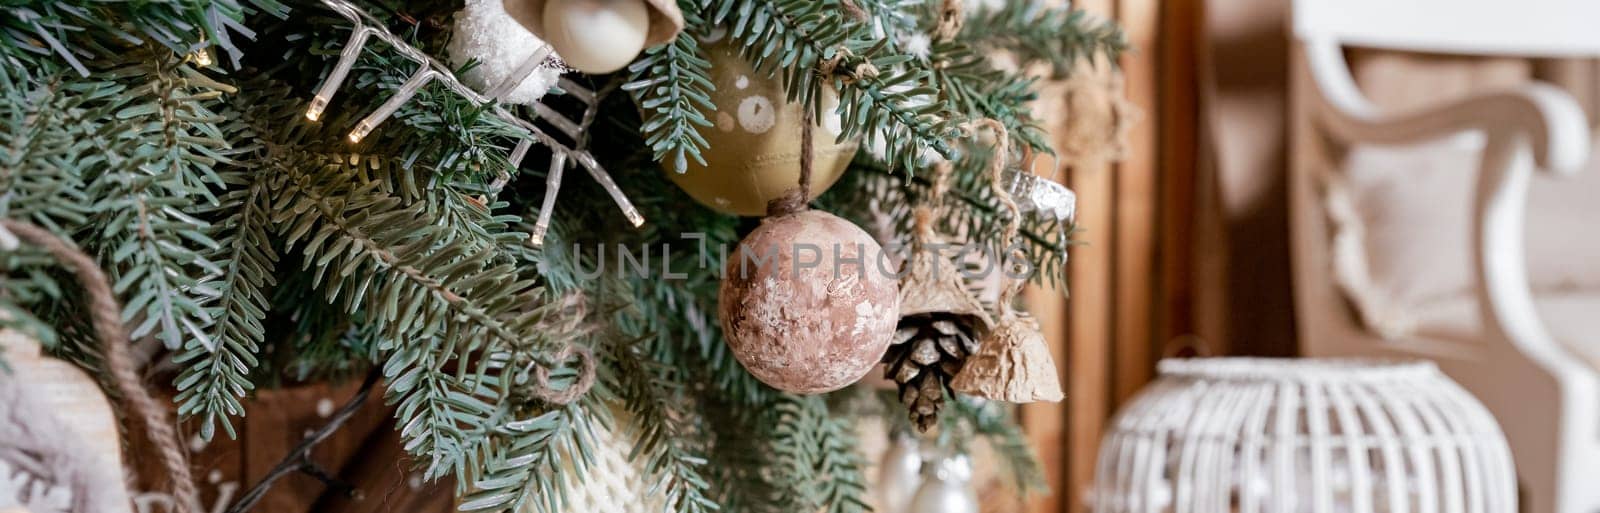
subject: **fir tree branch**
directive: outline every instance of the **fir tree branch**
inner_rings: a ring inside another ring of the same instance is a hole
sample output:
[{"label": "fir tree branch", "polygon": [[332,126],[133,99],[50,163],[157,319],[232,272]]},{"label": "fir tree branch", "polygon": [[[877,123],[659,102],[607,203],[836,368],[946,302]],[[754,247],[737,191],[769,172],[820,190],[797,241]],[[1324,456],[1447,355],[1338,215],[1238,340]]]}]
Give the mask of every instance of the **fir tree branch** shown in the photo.
[{"label": "fir tree branch", "polygon": [[1043,131],[1033,120],[1029,105],[1037,96],[1032,90],[1035,81],[1024,77],[1000,72],[990,64],[990,59],[965,43],[954,41],[934,42],[930,50],[929,64],[934,83],[940,91],[940,96],[968,119],[995,119],[1003,124],[1014,144],[1025,144],[1039,152],[1053,153]]},{"label": "fir tree branch", "polygon": [[774,503],[780,505],[781,511],[816,511],[824,508],[830,513],[852,513],[869,511],[864,498],[866,493],[859,455],[855,451],[855,440],[842,420],[830,417],[826,404],[820,396],[801,396],[780,395],[773,407],[778,420],[773,429],[773,450],[778,468],[787,468],[790,472],[777,478],[792,481],[778,488],[789,492],[774,498]]},{"label": "fir tree branch", "polygon": [[[280,167],[289,177],[283,190],[291,195],[283,201],[294,205],[278,223],[285,228],[286,245],[291,247],[305,237],[305,262],[339,266],[339,274],[325,287],[329,300],[354,314],[367,305],[378,307],[371,319],[386,327],[385,337],[398,340],[437,329],[459,336],[458,355],[464,358],[487,342],[498,342],[503,348],[540,348],[546,339],[534,330],[542,319],[540,291],[530,280],[520,279],[511,265],[486,265],[495,259],[493,247],[472,251],[460,244],[449,244],[447,231],[439,227],[420,204],[404,205],[402,201],[378,190],[378,182],[359,182],[359,177],[345,171],[340,161],[328,161],[312,155],[309,163]],[[303,173],[304,167],[321,170]]]},{"label": "fir tree branch", "polygon": [[[944,208],[936,210],[938,227],[942,233],[953,238],[952,242],[976,244],[998,254],[1006,248],[1008,242],[999,239],[1008,216],[994,197],[985,168],[989,156],[981,150],[969,152],[966,158],[956,161],[949,190],[946,194]],[[839,186],[850,192],[837,196],[824,196],[823,207],[830,208],[873,201],[885,206],[885,211],[897,233],[909,233],[913,226],[913,205],[929,190],[931,183],[926,176],[905,176],[869,159],[857,158],[850,166],[859,172],[846,174]],[[1068,251],[1075,243],[1076,225],[1040,216],[1025,215],[1019,233],[1021,246],[1035,270],[1030,279],[1036,283],[1053,286],[1065,291]]]},{"label": "fir tree branch", "polygon": [[[657,161],[672,163],[673,169],[680,173],[686,170],[690,157],[703,166],[706,162],[701,154],[709,145],[699,129],[712,126],[706,114],[716,109],[709,97],[714,88],[709,75],[711,65],[692,30],[683,30],[672,42],[648,49],[644,56],[629,66],[630,82],[621,87],[632,94],[644,116],[639,130],[645,135],[645,142]],[[684,12],[689,28],[703,25],[691,3]]]},{"label": "fir tree branch", "polygon": [[1024,68],[1039,62],[1048,63],[1052,70],[1052,78],[1062,78],[1069,74],[1080,60],[1092,60],[1100,56],[1114,66],[1122,52],[1130,49],[1125,34],[1114,22],[1099,18],[1083,10],[1060,6],[1049,6],[1028,0],[1003,0],[998,7],[984,8],[970,17],[958,39],[985,52],[1003,50],[1011,52]]},{"label": "fir tree branch", "polygon": [[616,366],[617,391],[628,411],[633,414],[637,431],[634,435],[637,441],[630,454],[646,455],[644,470],[659,483],[651,488],[664,498],[663,502],[671,511],[679,513],[702,513],[718,509],[717,504],[709,498],[710,484],[701,476],[701,469],[707,461],[696,454],[689,442],[693,428],[685,420],[692,417],[692,412],[682,411],[682,405],[686,404],[687,384],[682,381],[683,371],[660,364],[639,353],[630,345],[618,345],[611,360]]},{"label": "fir tree branch", "polygon": [[[472,482],[473,492],[467,495],[458,507],[458,511],[531,511],[537,513],[557,513],[566,511],[565,487],[570,480],[580,483],[594,462],[594,427],[590,422],[589,413],[594,405],[584,406],[574,404],[548,411],[528,419],[505,422],[494,428],[491,436],[505,441],[493,445],[484,459],[482,476]],[[595,396],[591,394],[581,402],[599,403]],[[571,471],[557,471],[564,462],[571,465]]]},{"label": "fir tree branch", "polygon": [[231,40],[234,33],[252,39],[255,34],[241,23],[245,16],[259,11],[281,18],[287,16],[288,8],[275,0],[187,0],[154,2],[135,0],[56,0],[45,2],[8,2],[0,8],[0,71],[27,76],[39,71],[52,72],[64,65],[82,77],[91,75],[87,61],[98,58],[112,57],[127,46],[148,42],[180,55],[207,48],[216,48],[228,53],[236,66],[243,51]]},{"label": "fir tree branch", "polygon": [[397,406],[396,416],[405,450],[422,463],[424,479],[434,479],[450,473],[459,477],[458,482],[465,483],[473,471],[469,467],[488,442],[485,432],[488,420],[495,415],[494,405],[500,398],[494,388],[481,381],[460,379],[444,371],[449,356],[438,347],[441,341],[431,338],[407,344],[397,344],[383,366],[383,374],[387,383],[386,403]]},{"label": "fir tree branch", "polygon": [[210,338],[217,346],[208,349],[199,339],[190,339],[173,361],[185,366],[175,380],[179,417],[201,416],[200,437],[210,440],[219,422],[231,439],[237,436],[228,417],[245,413],[240,399],[253,388],[249,375],[259,364],[257,356],[265,335],[264,318],[269,307],[265,290],[275,283],[273,273],[277,257],[267,233],[271,230],[270,190],[281,187],[281,175],[262,173],[251,176],[229,176],[249,183],[246,188],[232,191],[223,196],[220,210],[232,213],[218,224],[217,239],[222,247],[212,256],[223,271],[202,286],[219,291],[216,304],[209,308],[215,320],[210,329]]},{"label": "fir tree branch", "polygon": [[98,227],[87,244],[110,262],[116,292],[127,297],[123,317],[134,324],[129,337],[155,336],[172,350],[181,347],[185,338],[194,338],[208,348],[215,347],[205,331],[213,319],[202,305],[216,297],[217,291],[202,284],[203,276],[222,272],[203,252],[219,246],[207,233],[211,225],[193,215],[194,208],[217,203],[208,187],[224,187],[215,166],[228,160],[222,154],[228,143],[218,125],[223,119],[208,108],[222,93],[213,83],[175,60],[143,55],[134,57],[134,63],[106,71],[119,82],[93,106],[86,106],[85,118],[117,120],[90,139],[100,156],[86,172],[93,213],[89,221]]},{"label": "fir tree branch", "polygon": [[0,216],[30,221],[58,233],[85,220],[86,212],[82,176],[89,159],[89,146],[80,127],[83,121],[70,114],[94,97],[82,92],[87,88],[97,88],[106,84],[97,80],[71,78],[60,75],[36,82],[19,81],[0,73],[0,88],[5,96],[0,101],[0,192]]}]

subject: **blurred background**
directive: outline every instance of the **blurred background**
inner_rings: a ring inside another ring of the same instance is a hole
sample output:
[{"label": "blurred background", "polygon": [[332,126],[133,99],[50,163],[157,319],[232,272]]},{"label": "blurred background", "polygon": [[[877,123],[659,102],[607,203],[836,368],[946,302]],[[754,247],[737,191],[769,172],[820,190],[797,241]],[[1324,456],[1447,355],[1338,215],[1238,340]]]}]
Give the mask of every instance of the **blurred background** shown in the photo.
[{"label": "blurred background", "polygon": [[[1086,511],[1084,489],[1093,477],[1096,451],[1109,418],[1153,377],[1158,359],[1178,355],[1308,356],[1296,307],[1295,238],[1349,236],[1362,242],[1345,248],[1327,241],[1301,245],[1331,254],[1308,259],[1311,274],[1333,274],[1335,265],[1356,269],[1334,280],[1339,300],[1307,296],[1318,316],[1342,316],[1373,338],[1419,340],[1433,323],[1456,328],[1457,343],[1492,324],[1477,323],[1471,249],[1471,190],[1481,153],[1472,146],[1431,143],[1397,149],[1325,151],[1291,140],[1301,128],[1296,124],[1291,0],[1077,0],[1074,7],[1118,20],[1135,49],[1120,62],[1121,91],[1138,113],[1121,154],[1064,159],[1058,169],[1035,169],[1055,174],[1078,193],[1081,246],[1072,255],[1069,299],[1051,291],[1032,291],[1029,300],[1047,328],[1066,387],[1064,403],[1027,405],[1022,414],[1057,493],[1030,503],[1031,513]],[[1342,53],[1359,90],[1381,112],[1418,112],[1486,92],[1539,82],[1562,88],[1593,121],[1597,100],[1595,61],[1575,55],[1524,57],[1513,52],[1436,53],[1346,45]],[[1600,339],[1600,303],[1582,293],[1596,285],[1586,267],[1600,254],[1585,249],[1600,231],[1600,215],[1584,213],[1582,198],[1600,192],[1591,177],[1551,186],[1536,176],[1529,222],[1529,265],[1542,322],[1563,344]],[[1308,186],[1311,201],[1351,206],[1343,226],[1336,210],[1307,214],[1318,229],[1297,229],[1291,209],[1291,168],[1306,151],[1326,157],[1345,179]],[[1586,359],[1584,348],[1568,345],[1556,358]],[[1446,360],[1460,350],[1442,341],[1430,350]],[[1528,400],[1555,402],[1557,397],[1539,394]],[[1346,353],[1323,342],[1321,353]],[[1453,14],[1447,8],[1434,15],[1447,22]],[[1330,255],[1348,249],[1348,263]],[[1517,454],[1517,433],[1507,433]],[[1302,96],[1318,96],[1314,84]]]}]

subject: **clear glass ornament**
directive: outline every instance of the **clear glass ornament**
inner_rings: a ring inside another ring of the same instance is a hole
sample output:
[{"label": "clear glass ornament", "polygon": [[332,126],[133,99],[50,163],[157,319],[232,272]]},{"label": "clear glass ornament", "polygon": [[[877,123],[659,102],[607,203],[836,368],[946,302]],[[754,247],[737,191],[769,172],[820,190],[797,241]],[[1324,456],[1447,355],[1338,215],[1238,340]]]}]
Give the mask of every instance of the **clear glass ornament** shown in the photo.
[{"label": "clear glass ornament", "polygon": [[972,470],[969,458],[964,454],[955,454],[944,458],[926,461],[922,470],[923,481],[904,513],[979,513],[976,491],[972,483]]},{"label": "clear glass ornament", "polygon": [[1007,188],[1017,202],[1019,209],[1024,213],[1061,221],[1069,221],[1075,216],[1076,196],[1073,191],[1061,184],[1047,178],[1041,177],[1017,168],[1008,170]]},{"label": "clear glass ornament", "polygon": [[908,506],[922,481],[921,476],[923,460],[917,439],[909,432],[899,431],[894,436],[880,463],[877,482],[878,501],[876,511],[880,513],[912,513]]}]

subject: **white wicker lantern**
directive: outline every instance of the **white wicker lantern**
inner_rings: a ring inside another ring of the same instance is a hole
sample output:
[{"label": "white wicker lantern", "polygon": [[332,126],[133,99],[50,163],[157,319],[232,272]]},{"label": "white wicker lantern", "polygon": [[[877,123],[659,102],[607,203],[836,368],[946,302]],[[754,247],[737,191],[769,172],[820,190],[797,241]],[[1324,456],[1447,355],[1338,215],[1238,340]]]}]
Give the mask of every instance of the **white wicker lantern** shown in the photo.
[{"label": "white wicker lantern", "polygon": [[1494,419],[1480,403],[1427,362],[1300,359],[1215,358],[1161,361],[1157,380],[1131,401],[1112,422],[1099,450],[1095,481],[1088,498],[1095,513],[1516,513],[1516,483],[1509,449]]}]

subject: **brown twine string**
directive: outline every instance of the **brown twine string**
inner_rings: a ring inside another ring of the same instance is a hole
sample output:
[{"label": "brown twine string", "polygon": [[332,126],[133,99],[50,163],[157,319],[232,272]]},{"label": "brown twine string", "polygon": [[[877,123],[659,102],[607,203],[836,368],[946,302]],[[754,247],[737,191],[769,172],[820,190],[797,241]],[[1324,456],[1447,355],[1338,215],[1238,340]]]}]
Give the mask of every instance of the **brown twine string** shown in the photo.
[{"label": "brown twine string", "polygon": [[545,402],[560,405],[571,404],[594,386],[596,372],[593,352],[589,348],[576,345],[568,345],[555,354],[555,361],[565,361],[575,356],[578,360],[578,374],[573,383],[566,388],[558,389],[551,386],[549,370],[545,366],[534,364],[532,371],[533,386],[531,388],[532,395]]},{"label": "brown twine string", "polygon": [[[531,373],[532,384],[528,388],[528,393],[541,400],[553,404],[564,405],[572,403],[592,388],[596,379],[596,365],[593,352],[589,348],[569,344],[554,355],[552,364],[559,364],[574,357],[578,357],[577,376],[572,384],[562,390],[552,387],[550,381],[550,370],[536,362],[531,362],[527,372]],[[586,296],[580,293],[570,293],[560,299],[560,311],[556,316],[560,321],[547,327],[552,331],[569,334],[576,334],[587,330],[585,325],[588,321]]]},{"label": "brown twine string", "polygon": [[934,165],[929,195],[916,209],[914,213],[914,224],[915,234],[922,240],[932,239],[935,234],[932,223],[934,215],[933,209],[942,204],[943,197],[949,188],[949,177],[952,172],[953,164],[947,160],[942,160]]},{"label": "brown twine string", "polygon": [[841,7],[851,16],[858,21],[864,21],[868,19],[868,13],[853,0],[840,0]]},{"label": "brown twine string", "polygon": [[93,258],[76,248],[71,243],[36,225],[9,219],[0,221],[1,226],[21,239],[40,247],[62,262],[77,278],[87,295],[89,302],[88,308],[94,332],[103,352],[105,365],[124,404],[125,412],[137,417],[144,426],[148,437],[157,449],[157,455],[165,470],[178,513],[195,513],[200,511],[198,490],[192,478],[184,450],[174,426],[168,419],[167,410],[148,393],[139,377],[131,358],[127,333],[120,317],[121,308],[104,273]]},{"label": "brown twine string", "polygon": [[782,196],[769,202],[767,210],[768,216],[786,215],[803,211],[807,208],[810,195],[810,187],[814,162],[813,115],[812,110],[809,105],[802,108],[802,119],[800,168],[798,180],[798,186]]},{"label": "brown twine string", "polygon": [[[1020,232],[1021,215],[1019,206],[1004,184],[1004,171],[1009,158],[1010,144],[1008,131],[1002,123],[993,119],[981,119],[969,125],[970,129],[987,128],[993,132],[995,137],[994,150],[989,163],[988,169],[991,180],[991,191],[1007,210],[1009,214],[1001,241],[1005,244],[1005,249],[1009,249]],[[999,302],[1002,314],[1007,315],[1012,313],[1012,301],[1019,292],[1026,280],[1019,279],[1008,285],[1001,291]],[[1003,265],[1013,256],[1008,253],[1003,255],[998,265]]]},{"label": "brown twine string", "polygon": [[882,71],[870,62],[861,62],[847,72],[839,76],[834,76],[840,66],[854,54],[846,47],[841,46],[837,49],[832,57],[822,61],[818,65],[818,73],[823,79],[837,78],[846,84],[851,84],[863,79],[869,80],[878,77]]},{"label": "brown twine string", "polygon": [[943,0],[939,13],[939,20],[934,31],[935,41],[947,41],[953,39],[961,32],[964,22],[963,0]]}]

